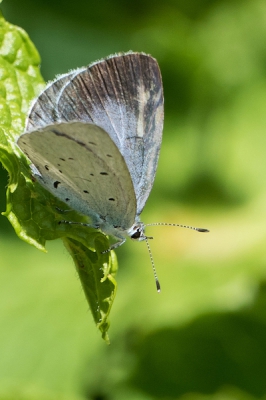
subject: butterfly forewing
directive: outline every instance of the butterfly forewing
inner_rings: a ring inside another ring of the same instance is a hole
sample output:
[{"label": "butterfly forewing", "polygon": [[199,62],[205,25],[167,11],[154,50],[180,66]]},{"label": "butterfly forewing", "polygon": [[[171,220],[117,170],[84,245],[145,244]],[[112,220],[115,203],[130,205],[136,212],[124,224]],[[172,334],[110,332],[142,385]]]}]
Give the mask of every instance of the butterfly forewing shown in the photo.
[{"label": "butterfly forewing", "polygon": [[32,102],[30,111],[26,123],[26,131],[27,131],[46,126],[47,124],[51,124],[55,122],[60,122],[57,109],[58,99],[60,96],[61,92],[64,88],[69,82],[71,78],[82,70],[81,69],[60,76],[54,81],[49,83],[43,92],[39,96],[39,97]]},{"label": "butterfly forewing", "polygon": [[131,176],[137,200],[137,215],[141,213],[153,185],[161,145],[163,121],[163,91],[160,71],[156,60],[149,56],[141,53],[128,53],[128,54],[113,56],[92,65],[74,76],[60,93],[58,100],[58,115],[61,120],[79,120],[91,122],[103,128],[111,137],[124,158]]},{"label": "butterfly forewing", "polygon": [[74,209],[83,214],[91,217],[95,226],[99,219],[106,221],[109,225],[121,227],[125,230],[131,227],[134,222],[136,213],[136,199],[133,186],[128,169],[122,156],[110,137],[103,129],[92,124],[79,122],[51,124],[44,128],[23,134],[17,142],[20,147],[33,163],[40,173],[36,175],[41,184],[57,197]]}]

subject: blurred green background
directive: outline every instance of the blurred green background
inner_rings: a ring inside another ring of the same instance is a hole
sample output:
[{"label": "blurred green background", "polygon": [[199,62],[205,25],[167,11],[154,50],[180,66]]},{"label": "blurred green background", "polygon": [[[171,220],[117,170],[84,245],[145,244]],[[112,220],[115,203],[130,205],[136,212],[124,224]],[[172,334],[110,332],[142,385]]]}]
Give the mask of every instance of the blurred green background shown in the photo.
[{"label": "blurred green background", "polygon": [[[163,77],[165,96],[165,125],[163,142],[155,185],[142,216],[144,222],[172,222],[209,228],[211,233],[205,234],[169,227],[153,227],[146,232],[156,237],[150,243],[163,291],[157,295],[146,244],[129,242],[117,250],[119,263],[118,292],[111,315],[110,347],[103,342],[92,321],[72,260],[60,241],[47,243],[48,254],[44,254],[18,239],[5,217],[0,219],[0,399],[47,400],[128,400],[177,399],[190,400],[253,399],[266,397],[266,181],[266,2],[259,0],[137,0],[133,1],[107,0],[4,0],[1,6],[5,19],[27,31],[40,53],[42,60],[41,70],[45,80],[116,52],[132,50],[150,53],[158,60]],[[5,210],[5,186],[7,182],[5,171],[1,169],[1,211]]]}]

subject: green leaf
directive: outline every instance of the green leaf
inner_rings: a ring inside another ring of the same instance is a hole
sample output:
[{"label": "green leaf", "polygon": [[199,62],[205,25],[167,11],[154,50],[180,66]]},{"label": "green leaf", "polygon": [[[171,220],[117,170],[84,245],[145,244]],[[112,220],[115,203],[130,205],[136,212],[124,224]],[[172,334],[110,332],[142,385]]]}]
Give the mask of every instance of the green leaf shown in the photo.
[{"label": "green leaf", "polygon": [[106,236],[96,230],[79,225],[59,224],[63,220],[75,222],[88,222],[86,217],[79,215],[61,202],[39,185],[32,176],[28,161],[15,144],[16,138],[24,131],[25,121],[31,100],[38,95],[45,85],[39,70],[40,58],[38,53],[28,36],[22,29],[10,24],[0,14],[0,160],[10,175],[7,190],[7,204],[6,211],[2,214],[6,216],[20,238],[41,250],[45,251],[46,240],[62,238],[74,261],[87,299],[94,319],[104,339],[108,342],[107,331],[109,327],[108,318],[116,291],[116,284],[114,277],[116,270],[116,259],[113,252],[102,255],[101,251],[108,249],[110,245]]},{"label": "green leaf", "polygon": [[[87,247],[73,239],[64,239],[66,247],[75,260],[76,268],[82,283],[83,288],[95,321],[98,321],[97,326],[102,333],[103,339],[109,343],[109,339],[107,333],[109,326],[108,317],[116,291],[116,284],[114,277],[117,267],[116,258],[114,252],[102,254],[101,252],[106,249],[107,242],[105,237],[99,233],[95,233],[95,242],[96,252],[92,251]],[[114,256],[110,258],[109,253]],[[102,268],[98,268],[100,264]]]}]

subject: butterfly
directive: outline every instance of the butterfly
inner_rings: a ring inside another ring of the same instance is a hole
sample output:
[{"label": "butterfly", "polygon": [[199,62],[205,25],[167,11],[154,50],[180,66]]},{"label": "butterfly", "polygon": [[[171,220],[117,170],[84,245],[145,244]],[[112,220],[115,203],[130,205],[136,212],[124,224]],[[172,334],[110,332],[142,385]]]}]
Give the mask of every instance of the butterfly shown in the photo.
[{"label": "butterfly", "polygon": [[[113,249],[124,243],[127,237],[140,241],[145,240],[148,246],[154,272],[157,290],[161,291],[145,230],[145,226],[140,219],[140,215],[150,194],[154,182],[162,139],[164,112],[164,104],[162,80],[158,63],[152,56],[143,53],[129,52],[112,55],[92,64],[60,76],[50,83],[33,103],[28,116],[25,132],[19,137],[17,144],[32,162],[32,169],[34,176],[40,184],[71,208],[88,217],[91,222],[82,225],[94,227],[115,238],[116,242],[106,251]],[[201,228],[191,228],[203,232],[209,231]],[[177,224],[167,225],[182,226]]]}]

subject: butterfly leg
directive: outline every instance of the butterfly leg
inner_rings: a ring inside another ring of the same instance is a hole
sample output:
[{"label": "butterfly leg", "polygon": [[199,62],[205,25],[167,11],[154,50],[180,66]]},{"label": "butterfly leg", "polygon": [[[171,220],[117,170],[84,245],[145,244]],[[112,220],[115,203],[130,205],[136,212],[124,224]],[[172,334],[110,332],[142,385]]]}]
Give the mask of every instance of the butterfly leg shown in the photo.
[{"label": "butterfly leg", "polygon": [[[95,229],[100,229],[100,225],[96,224],[91,224],[79,222],[75,222],[66,220],[61,220],[63,221],[59,221],[58,224],[62,224],[77,225],[89,227],[91,227]],[[119,240],[115,243],[113,244],[107,249],[101,252],[103,254],[107,253],[114,249],[119,247],[126,242],[126,238],[122,237],[118,237]]]},{"label": "butterfly leg", "polygon": [[103,254],[107,253],[114,249],[119,247],[123,244],[125,243],[126,239],[127,238],[121,238],[121,240],[113,244],[106,250],[102,251],[102,255]]},{"label": "butterfly leg", "polygon": [[88,223],[76,222],[66,220],[62,220],[58,222],[59,225],[63,224],[76,225],[84,226],[93,228],[98,229],[100,228],[99,225],[89,224]]},{"label": "butterfly leg", "polygon": [[67,213],[72,211],[74,210],[68,209],[62,209],[56,206],[55,208],[58,212],[62,214]]}]

